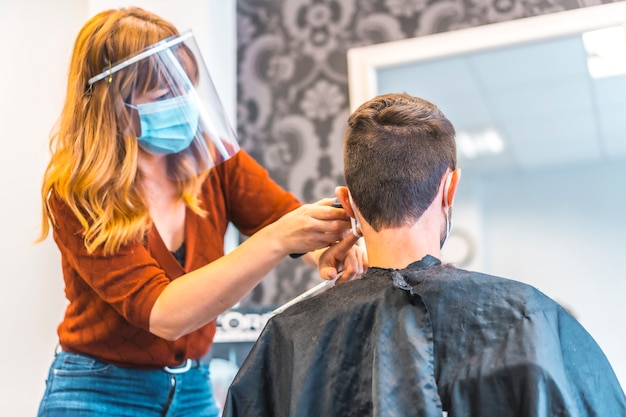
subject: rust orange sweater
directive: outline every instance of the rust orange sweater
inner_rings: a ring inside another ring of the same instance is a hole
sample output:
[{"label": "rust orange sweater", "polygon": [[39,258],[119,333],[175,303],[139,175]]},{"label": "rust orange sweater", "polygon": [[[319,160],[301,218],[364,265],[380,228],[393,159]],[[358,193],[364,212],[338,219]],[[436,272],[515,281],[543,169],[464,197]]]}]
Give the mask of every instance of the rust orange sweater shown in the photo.
[{"label": "rust orange sweater", "polygon": [[95,356],[103,361],[126,367],[151,368],[178,365],[186,358],[199,359],[209,351],[215,331],[215,321],[173,342],[157,337],[148,331],[150,312],[155,301],[170,281],[215,260],[223,255],[224,236],[229,220],[245,235],[250,235],[300,205],[295,197],[281,188],[269,177],[268,173],[242,150],[229,160],[214,168],[203,187],[201,201],[209,216],[201,217],[187,209],[185,231],[186,256],[184,268],[178,263],[163,242],[155,228],[149,231],[146,241],[126,245],[114,256],[104,256],[98,252],[88,254],[84,245],[81,226],[71,211],[60,201],[53,199],[53,208],[56,224],[53,234],[61,254],[66,296],[69,301],[64,318],[58,329],[61,347],[67,351]]}]

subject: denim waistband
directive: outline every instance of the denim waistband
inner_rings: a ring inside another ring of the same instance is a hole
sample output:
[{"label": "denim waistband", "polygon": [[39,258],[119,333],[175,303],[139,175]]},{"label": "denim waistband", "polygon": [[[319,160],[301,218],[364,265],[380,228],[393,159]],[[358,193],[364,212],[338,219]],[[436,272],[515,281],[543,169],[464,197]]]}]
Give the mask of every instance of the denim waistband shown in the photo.
[{"label": "denim waistband", "polygon": [[[179,365],[171,366],[165,366],[161,368],[155,368],[160,369],[167,373],[174,374],[180,374],[188,372],[191,368],[199,368],[201,364],[200,360],[191,359],[187,359]],[[55,356],[62,352],[64,352],[59,343],[55,349]]]}]

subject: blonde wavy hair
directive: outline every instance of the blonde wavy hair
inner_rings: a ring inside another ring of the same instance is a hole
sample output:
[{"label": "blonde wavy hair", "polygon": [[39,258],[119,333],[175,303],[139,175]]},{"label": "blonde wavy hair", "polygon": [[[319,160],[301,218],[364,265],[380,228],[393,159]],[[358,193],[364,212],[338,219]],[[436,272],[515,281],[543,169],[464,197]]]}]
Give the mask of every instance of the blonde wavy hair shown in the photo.
[{"label": "blonde wavy hair", "polygon": [[[148,205],[138,185],[142,175],[137,167],[138,145],[133,126],[133,117],[125,104],[133,92],[148,91],[158,83],[158,72],[152,68],[137,66],[116,72],[113,77],[88,85],[89,79],[125,59],[164,39],[179,34],[172,24],[145,10],[132,7],[101,12],[89,20],[80,31],[75,43],[70,65],[65,103],[50,140],[51,159],[45,172],[42,188],[42,228],[38,241],[44,241],[56,223],[50,201],[53,196],[63,201],[77,217],[83,228],[84,244],[90,254],[100,247],[105,255],[115,253],[124,244],[144,238],[151,225]],[[168,161],[168,174],[176,180],[180,197],[194,212],[203,215],[198,198],[199,190],[208,172],[198,174],[189,157],[170,155]],[[191,72],[190,78],[194,78],[193,70],[197,68],[194,57],[189,53],[185,60]]]}]

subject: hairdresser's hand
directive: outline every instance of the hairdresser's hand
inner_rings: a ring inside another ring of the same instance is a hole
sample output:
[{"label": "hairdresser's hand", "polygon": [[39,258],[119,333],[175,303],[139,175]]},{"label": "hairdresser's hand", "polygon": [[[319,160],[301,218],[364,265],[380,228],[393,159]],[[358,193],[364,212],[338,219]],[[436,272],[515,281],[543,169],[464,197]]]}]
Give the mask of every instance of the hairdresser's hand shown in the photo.
[{"label": "hairdresser's hand", "polygon": [[368,266],[368,260],[366,251],[355,243],[360,239],[350,232],[346,234],[342,240],[324,250],[316,251],[319,253],[317,263],[320,276],[325,279],[334,279],[339,272],[343,272],[342,276],[337,281],[347,281],[359,276],[367,270]]},{"label": "hairdresser's hand", "polygon": [[269,233],[272,240],[276,238],[285,254],[300,253],[305,253],[325,248],[342,240],[344,236],[350,229],[350,223],[349,218],[344,210],[340,208],[331,207],[332,199],[326,198],[312,204],[306,204],[286,214],[280,219],[266,227],[263,234]]}]

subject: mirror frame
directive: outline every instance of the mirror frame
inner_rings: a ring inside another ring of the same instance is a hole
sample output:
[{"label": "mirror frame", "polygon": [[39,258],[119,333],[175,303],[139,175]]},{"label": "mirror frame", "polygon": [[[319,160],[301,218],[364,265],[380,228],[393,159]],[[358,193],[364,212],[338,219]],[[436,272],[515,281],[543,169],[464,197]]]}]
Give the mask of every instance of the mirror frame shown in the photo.
[{"label": "mirror frame", "polygon": [[626,1],[621,1],[531,17],[456,30],[435,34],[353,48],[347,51],[350,112],[354,111],[358,106],[378,94],[378,82],[377,71],[380,69],[474,52],[527,43],[544,39],[550,39],[612,26],[626,26]]}]

